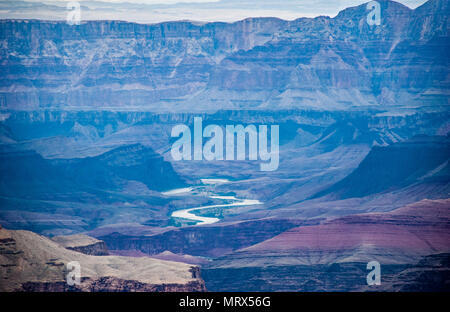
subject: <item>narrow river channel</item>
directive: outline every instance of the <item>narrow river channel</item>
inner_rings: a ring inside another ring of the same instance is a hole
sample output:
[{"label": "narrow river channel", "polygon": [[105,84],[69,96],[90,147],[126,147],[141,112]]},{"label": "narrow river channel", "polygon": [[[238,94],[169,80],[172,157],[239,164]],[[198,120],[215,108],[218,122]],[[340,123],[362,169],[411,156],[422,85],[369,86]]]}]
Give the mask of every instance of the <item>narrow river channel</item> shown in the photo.
[{"label": "narrow river channel", "polygon": [[[195,207],[186,209],[177,210],[172,213],[170,217],[177,218],[181,218],[191,220],[199,222],[195,225],[210,224],[220,221],[219,218],[208,217],[198,216],[191,212],[206,209],[216,208],[220,207],[222,208],[229,207],[242,206],[259,205],[263,203],[258,200],[250,199],[240,199],[233,196],[221,196],[212,192],[208,193],[209,198],[222,200],[226,203],[213,205]],[[161,194],[168,196],[178,196],[183,195],[194,192],[198,188],[207,185],[216,185],[220,184],[229,183],[229,181],[225,179],[201,179],[202,183],[201,186],[170,190]]]}]

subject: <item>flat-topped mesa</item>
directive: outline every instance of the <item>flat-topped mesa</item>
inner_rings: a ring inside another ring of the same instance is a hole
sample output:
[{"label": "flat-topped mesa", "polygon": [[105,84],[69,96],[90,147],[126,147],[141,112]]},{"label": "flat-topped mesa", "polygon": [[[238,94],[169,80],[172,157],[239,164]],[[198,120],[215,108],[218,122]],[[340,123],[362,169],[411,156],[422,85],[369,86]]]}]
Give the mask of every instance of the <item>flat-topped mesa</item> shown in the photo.
[{"label": "flat-topped mesa", "polygon": [[[86,292],[103,291],[117,292],[136,291],[156,292],[165,291],[206,291],[204,283],[200,276],[198,267],[189,264],[143,257],[138,258],[118,256],[94,256],[67,249],[50,239],[28,231],[12,231],[1,228],[0,233],[0,291],[10,292],[15,291],[82,291]],[[73,279],[72,275],[78,273],[68,263],[79,265],[79,283],[71,283],[78,278]]]},{"label": "flat-topped mesa", "polygon": [[97,239],[83,234],[75,234],[77,235],[60,236],[56,236],[51,239],[65,248],[71,250],[77,251],[89,255],[97,256],[101,256],[110,255],[106,245],[103,241]]}]

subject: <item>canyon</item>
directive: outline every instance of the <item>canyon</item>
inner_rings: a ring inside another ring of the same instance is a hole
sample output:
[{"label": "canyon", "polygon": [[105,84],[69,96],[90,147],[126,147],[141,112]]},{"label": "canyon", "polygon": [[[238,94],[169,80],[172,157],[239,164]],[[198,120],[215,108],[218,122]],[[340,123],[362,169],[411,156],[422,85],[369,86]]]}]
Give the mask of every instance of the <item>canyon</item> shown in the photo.
[{"label": "canyon", "polygon": [[[393,1],[379,0],[382,15],[381,26],[366,24],[366,4],[345,9],[335,17],[300,18],[290,21],[273,18],[251,18],[232,23],[198,23],[187,21],[145,24],[117,21],[87,21],[71,26],[62,21],[0,19],[0,226],[0,291],[449,291],[450,176],[449,45],[449,1],[431,0],[413,10]],[[263,159],[198,159],[173,161],[171,150],[177,139],[171,130],[179,124],[192,132],[198,119],[223,131],[230,125],[277,127],[279,136],[278,167],[273,171],[260,171]],[[82,268],[81,284],[76,287],[66,285],[66,266],[71,261],[78,261]],[[381,285],[372,287],[366,284],[367,262],[375,260],[381,264]]]}]

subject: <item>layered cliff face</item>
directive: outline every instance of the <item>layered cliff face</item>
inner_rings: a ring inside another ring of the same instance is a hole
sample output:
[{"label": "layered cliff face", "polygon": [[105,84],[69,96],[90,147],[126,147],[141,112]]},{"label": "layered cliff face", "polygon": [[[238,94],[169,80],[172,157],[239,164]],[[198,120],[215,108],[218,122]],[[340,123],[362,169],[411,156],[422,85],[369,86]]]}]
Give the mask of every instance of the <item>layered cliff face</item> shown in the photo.
[{"label": "layered cliff face", "polygon": [[353,291],[362,292],[380,291],[397,292],[419,291],[430,292],[448,292],[450,288],[448,283],[450,279],[450,253],[444,253],[422,257],[418,263],[412,264],[381,264],[381,285],[367,285],[366,279],[369,272],[366,267],[367,263],[356,262],[336,263],[326,265],[322,264],[256,267],[203,269],[202,274],[210,291],[279,291],[302,292],[349,292]]},{"label": "layered cliff face", "polygon": [[78,235],[58,236],[52,237],[51,239],[67,249],[77,251],[89,255],[98,256],[102,256],[109,255],[109,252],[105,243],[105,242],[83,234],[76,234]]},{"label": "layered cliff face", "polygon": [[[200,277],[198,267],[182,263],[146,258],[137,258],[114,256],[93,256],[67,249],[53,241],[28,231],[10,231],[0,228],[0,291],[7,291],[201,291],[205,290],[204,282]],[[70,286],[66,281],[67,274],[71,272],[72,268],[67,268],[67,263],[77,261],[80,265],[81,272],[79,285]]]},{"label": "layered cliff face", "polygon": [[426,291],[430,292],[433,291],[448,292],[450,288],[449,286],[450,274],[450,254],[446,253],[440,254],[427,256],[420,260],[417,264],[409,266],[405,269],[394,275],[392,279],[382,287],[383,290],[388,291],[415,291],[413,292]]},{"label": "layered cliff face", "polygon": [[190,227],[178,229],[168,228],[160,233],[152,234],[146,233],[130,235],[115,232],[113,226],[107,234],[102,229],[91,231],[90,235],[97,237],[106,243],[109,249],[117,251],[138,251],[148,255],[157,255],[163,252],[168,251],[179,254],[185,254],[197,256],[216,257],[233,251],[241,248],[253,245],[301,224],[317,224],[319,220],[307,220],[262,219],[253,221],[224,223],[210,226]]},{"label": "layered cliff face", "polygon": [[[366,21],[368,12],[365,5],[346,9],[333,18],[319,17],[313,20],[307,19],[299,19],[289,23],[288,27],[263,46],[246,51],[239,52],[224,59],[213,77],[220,90],[245,90],[249,92],[256,90],[276,90],[276,95],[267,100],[261,99],[260,105],[269,109],[276,107],[312,107],[324,109],[347,109],[353,106],[370,106],[387,107],[393,105],[406,105],[411,106],[435,104],[448,105],[448,87],[447,70],[449,60],[444,51],[448,48],[448,26],[446,18],[428,19],[424,12],[438,16],[449,16],[449,8],[445,1],[431,1],[427,8],[419,8],[413,11],[402,5],[391,1],[381,1],[381,26],[369,26]],[[419,33],[423,34],[420,41],[415,40]],[[426,69],[427,75],[421,69]]]},{"label": "layered cliff face", "polygon": [[[396,279],[406,279],[407,271],[403,272],[409,266],[421,266],[418,262],[428,255],[450,253],[450,238],[449,234],[450,222],[449,214],[450,202],[446,200],[426,200],[400,208],[388,213],[372,213],[349,216],[328,221],[320,225],[299,227],[287,231],[273,238],[247,248],[242,249],[218,259],[204,268],[207,285],[211,290],[218,290],[220,283],[225,286],[220,290],[233,290],[234,286],[225,282],[226,276],[232,275],[253,276],[246,286],[245,290],[274,290],[279,286],[286,290],[308,290],[312,291],[329,290],[363,290],[367,273],[365,266],[369,261],[378,261],[381,265],[382,275],[387,274],[385,287],[396,285]],[[435,274],[444,279],[448,278],[448,260],[445,260]],[[431,279],[425,276],[433,272],[424,272],[422,288],[431,287]],[[411,272],[410,278],[414,276],[420,280],[420,272],[434,270],[423,265],[422,271],[418,269],[415,273]],[[410,281],[412,289],[422,286]],[[403,280],[398,286],[402,285],[407,288],[408,283]],[[282,286],[286,277],[288,282]]]},{"label": "layered cliff face", "polygon": [[[207,85],[209,72],[223,57],[241,49],[245,50],[266,42],[271,38],[270,32],[277,30],[284,22],[277,19],[252,19],[232,24],[214,23],[200,26],[187,22],[170,22],[153,25],[142,25],[117,21],[95,22],[87,22],[73,28],[63,22],[19,21],[1,21],[1,30],[3,46],[1,59],[9,59],[9,64],[3,67],[9,78],[3,85],[2,107],[19,108],[66,107],[88,107],[101,109],[115,107],[137,107],[157,109],[165,100],[177,102],[185,96],[199,91]],[[18,81],[29,75],[35,77],[23,84]],[[11,93],[7,91],[12,85],[19,89]],[[28,65],[25,64],[30,57],[36,59]],[[22,57],[14,58],[15,51],[20,53]],[[40,91],[33,91],[38,84]],[[52,74],[47,70],[52,67]],[[39,102],[46,102],[43,107]]]},{"label": "layered cliff face", "polygon": [[64,22],[5,20],[0,21],[1,70],[4,74],[0,87],[0,103],[3,108],[17,109],[58,108],[122,109],[131,107],[155,111],[208,111],[226,108],[230,109],[255,108],[271,109],[284,108],[349,109],[356,106],[395,107],[448,106],[448,22],[449,8],[445,0],[430,0],[427,4],[414,10],[392,1],[381,1],[381,26],[369,26],[366,21],[369,12],[364,5],[344,10],[334,18],[320,17],[314,19],[302,18],[290,22],[272,18],[254,18],[230,24],[222,23],[197,24],[188,22],[173,22],[150,25],[111,21],[86,22],[72,27]]}]

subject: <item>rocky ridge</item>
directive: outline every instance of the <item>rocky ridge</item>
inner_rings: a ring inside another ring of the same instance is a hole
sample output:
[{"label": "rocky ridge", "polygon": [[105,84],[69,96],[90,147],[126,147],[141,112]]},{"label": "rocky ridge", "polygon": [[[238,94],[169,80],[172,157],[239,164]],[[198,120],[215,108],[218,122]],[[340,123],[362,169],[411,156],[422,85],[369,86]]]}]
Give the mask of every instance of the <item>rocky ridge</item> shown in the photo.
[{"label": "rocky ridge", "polygon": [[[182,263],[146,258],[138,258],[115,256],[91,256],[65,248],[47,238],[28,231],[10,231],[0,227],[0,291],[7,291],[205,291],[204,283],[200,276],[198,267]],[[80,284],[71,286],[66,281],[67,274],[71,272],[66,265],[74,260],[80,264]]]}]

